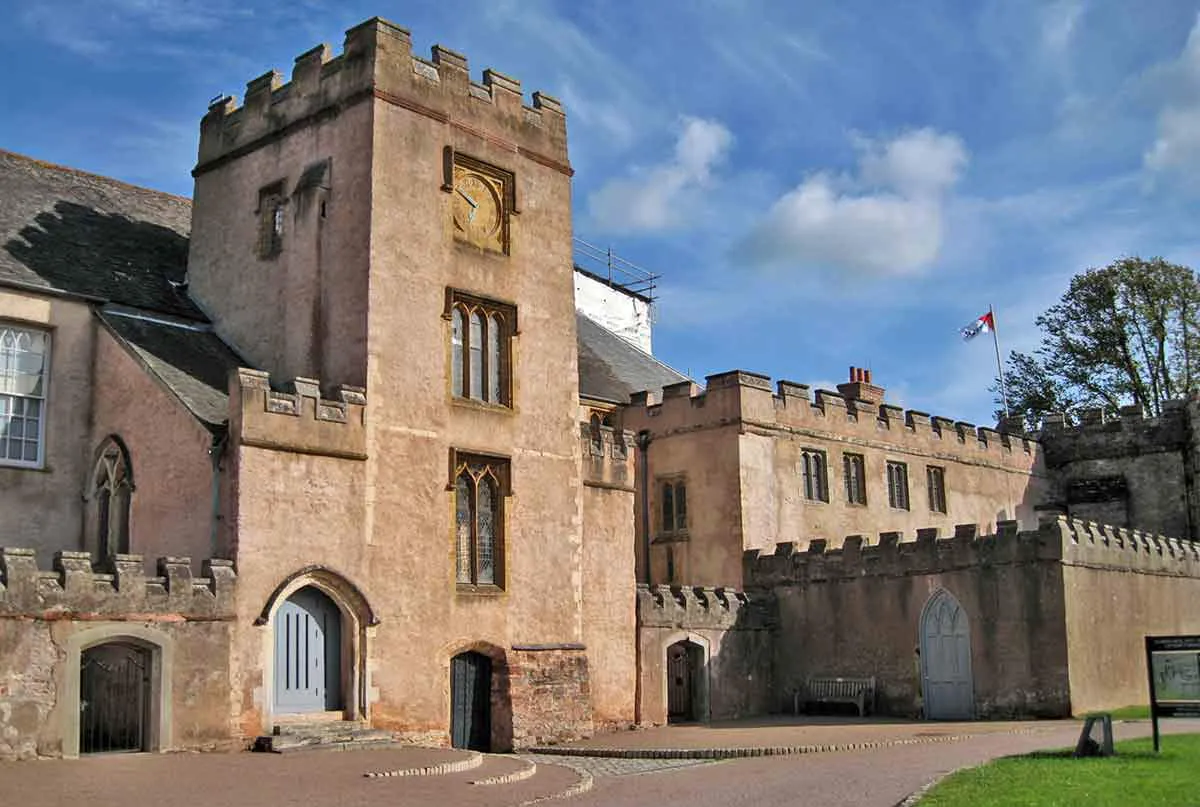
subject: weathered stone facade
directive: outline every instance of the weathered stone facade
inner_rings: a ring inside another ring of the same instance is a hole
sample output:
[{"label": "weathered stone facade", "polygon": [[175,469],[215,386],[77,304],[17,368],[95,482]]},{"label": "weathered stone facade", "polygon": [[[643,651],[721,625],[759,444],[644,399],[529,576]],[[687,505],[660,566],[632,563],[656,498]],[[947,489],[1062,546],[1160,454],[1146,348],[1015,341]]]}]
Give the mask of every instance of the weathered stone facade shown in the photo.
[{"label": "weathered stone facade", "polygon": [[0,758],[75,755],[79,753],[80,693],[80,656],[89,648],[109,643],[134,643],[146,649],[150,664],[146,679],[151,691],[147,747],[157,751],[229,748],[233,746],[229,712],[213,706],[227,701],[231,631],[234,614],[235,575],[230,560],[203,561],[203,577],[193,578],[189,557],[158,558],[156,576],[146,577],[141,555],[117,555],[113,573],[95,573],[88,552],[61,551],[54,554],[54,571],[39,571],[34,550],[6,548],[0,551],[0,710]]}]

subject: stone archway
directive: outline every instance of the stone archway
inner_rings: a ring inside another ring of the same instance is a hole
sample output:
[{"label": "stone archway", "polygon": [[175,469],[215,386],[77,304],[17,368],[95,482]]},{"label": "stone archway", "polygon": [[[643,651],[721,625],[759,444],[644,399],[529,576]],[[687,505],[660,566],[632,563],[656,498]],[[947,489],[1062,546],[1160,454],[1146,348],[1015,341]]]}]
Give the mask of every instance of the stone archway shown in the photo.
[{"label": "stone archway", "polygon": [[669,645],[666,652],[667,702],[667,721],[671,723],[696,721],[705,718],[703,705],[706,700],[704,688],[705,653],[704,648],[692,641],[685,639]]},{"label": "stone archway", "polygon": [[268,707],[268,726],[273,725],[280,716],[339,711],[344,719],[366,719],[368,715],[366,672],[367,668],[369,629],[379,623],[374,610],[361,590],[344,576],[326,567],[312,566],[293,573],[278,585],[265,604],[255,624],[269,628],[264,637],[264,702]]},{"label": "stone archway", "polygon": [[925,718],[933,720],[965,720],[974,718],[974,697],[971,658],[970,627],[966,612],[956,598],[943,588],[932,596],[923,610],[920,622],[920,637],[922,684]]},{"label": "stone archway", "polygon": [[144,626],[110,622],[70,634],[65,644],[66,661],[61,703],[62,754],[66,758],[75,758],[81,754],[114,751],[166,751],[172,748],[171,726],[173,661],[173,643],[168,635]]}]

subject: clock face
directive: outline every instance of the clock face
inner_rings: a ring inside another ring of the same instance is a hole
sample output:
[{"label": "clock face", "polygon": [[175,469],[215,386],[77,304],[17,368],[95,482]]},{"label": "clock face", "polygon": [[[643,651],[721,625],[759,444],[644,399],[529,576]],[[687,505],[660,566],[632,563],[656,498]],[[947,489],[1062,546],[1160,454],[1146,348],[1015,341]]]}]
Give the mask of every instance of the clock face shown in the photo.
[{"label": "clock face", "polygon": [[454,220],[457,228],[468,240],[481,246],[504,246],[501,230],[503,210],[500,195],[494,181],[478,173],[467,171],[456,171],[453,194]]}]

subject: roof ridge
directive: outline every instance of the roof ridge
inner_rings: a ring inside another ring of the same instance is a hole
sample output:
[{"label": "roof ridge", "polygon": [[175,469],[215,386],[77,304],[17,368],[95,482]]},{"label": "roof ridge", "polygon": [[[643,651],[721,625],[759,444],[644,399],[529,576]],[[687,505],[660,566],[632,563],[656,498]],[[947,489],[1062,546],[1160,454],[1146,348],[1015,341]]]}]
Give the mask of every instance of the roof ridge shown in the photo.
[{"label": "roof ridge", "polygon": [[147,192],[185,202],[190,206],[192,202],[191,198],[142,185],[139,185],[109,176],[64,165],[33,157],[22,153],[0,148],[0,157],[9,157],[66,174],[102,181],[123,186],[134,190]]},{"label": "roof ridge", "polygon": [[655,363],[687,380],[695,381],[695,379],[671,366],[657,357],[651,352],[643,349],[637,344],[615,332],[577,308],[576,311],[577,315],[585,318],[591,323],[606,333],[639,351]]}]

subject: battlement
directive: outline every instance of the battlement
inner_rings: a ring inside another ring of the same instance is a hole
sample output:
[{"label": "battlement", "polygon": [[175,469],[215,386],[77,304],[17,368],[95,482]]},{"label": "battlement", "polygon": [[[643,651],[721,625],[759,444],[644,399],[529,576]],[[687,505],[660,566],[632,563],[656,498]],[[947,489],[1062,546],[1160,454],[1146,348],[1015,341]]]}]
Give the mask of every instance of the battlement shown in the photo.
[{"label": "battlement", "polygon": [[953,535],[942,539],[935,528],[917,530],[915,541],[903,541],[901,532],[881,532],[877,543],[869,544],[866,535],[847,536],[839,549],[827,549],[826,540],[814,539],[802,553],[795,542],[778,543],[773,554],[765,555],[759,550],[747,550],[743,558],[744,578],[748,587],[767,587],[815,583],[872,576],[937,574],[983,566],[1030,564],[1044,562],[1154,574],[1200,578],[1200,546],[1192,542],[1055,516],[1045,518],[1036,530],[1018,531],[1016,521],[999,521],[996,534],[980,536],[977,524],[956,525]]},{"label": "battlement", "polygon": [[467,57],[436,44],[428,60],[413,55],[410,31],[388,21],[374,17],[346,31],[342,54],[333,57],[330,47],[324,43],[296,57],[291,80],[285,83],[281,74],[273,69],[247,83],[243,105],[239,107],[233,95],[214,100],[202,122],[197,173],[203,172],[213,162],[254,148],[262,140],[280,135],[313,118],[333,116],[360,100],[376,98],[444,122],[465,121],[477,128],[502,130],[520,146],[566,165],[565,113],[559,101],[541,92],[533,92],[530,105],[524,105],[520,81],[493,70],[484,70],[481,83],[470,79]]},{"label": "battlement", "polygon": [[638,584],[637,589],[637,618],[640,627],[678,627],[724,629],[770,629],[776,624],[774,603],[769,596],[720,587],[697,587]]},{"label": "battlement", "polygon": [[231,560],[211,559],[202,562],[202,578],[193,578],[190,557],[162,557],[157,560],[157,577],[145,576],[142,554],[118,554],[112,559],[113,573],[94,572],[92,556],[87,552],[61,551],[54,554],[52,571],[38,570],[36,553],[33,549],[0,547],[0,617],[19,616],[46,619],[122,619],[142,621],[158,617],[194,620],[224,620],[233,618],[236,577]]},{"label": "battlement", "polygon": [[231,434],[243,445],[293,452],[356,459],[366,459],[366,397],[364,388],[343,385],[338,388],[336,401],[322,398],[319,380],[298,377],[288,384],[288,392],[271,389],[269,374],[261,371],[240,367],[230,377]]},{"label": "battlement", "polygon": [[1152,453],[1183,450],[1188,442],[1188,403],[1182,400],[1167,401],[1160,417],[1146,417],[1140,406],[1122,406],[1117,417],[1109,417],[1100,408],[1080,410],[1078,424],[1069,425],[1064,414],[1049,415],[1044,420],[1040,437],[1048,464],[1053,467],[1078,459],[1108,459]]},{"label": "battlement", "polygon": [[[812,394],[808,385],[780,379],[773,387],[769,376],[738,370],[707,376],[705,389],[687,381],[663,387],[661,400],[653,400],[647,391],[631,395],[633,422],[644,421],[651,430],[662,433],[737,424],[744,428],[760,428],[805,434],[809,429],[827,436],[831,432],[864,439],[885,439],[891,442],[910,442],[915,450],[989,456],[1028,468],[1033,465],[1041,447],[1028,437],[887,404],[875,404],[833,391],[819,389]],[[853,385],[843,385],[850,391],[858,388]]]},{"label": "battlement", "polygon": [[604,425],[594,426],[584,421],[579,427],[583,461],[583,480],[587,486],[611,488],[633,492],[635,481],[635,473],[633,465],[634,451],[634,433]]}]

